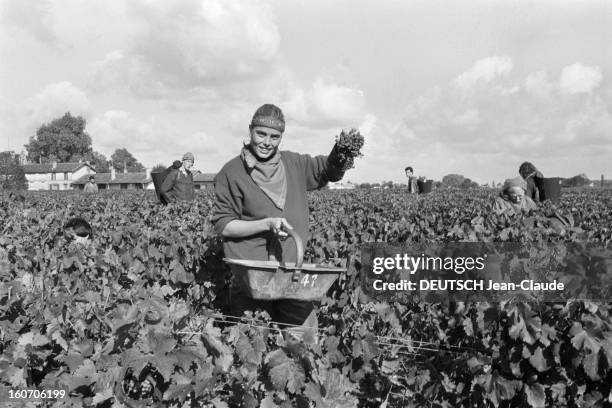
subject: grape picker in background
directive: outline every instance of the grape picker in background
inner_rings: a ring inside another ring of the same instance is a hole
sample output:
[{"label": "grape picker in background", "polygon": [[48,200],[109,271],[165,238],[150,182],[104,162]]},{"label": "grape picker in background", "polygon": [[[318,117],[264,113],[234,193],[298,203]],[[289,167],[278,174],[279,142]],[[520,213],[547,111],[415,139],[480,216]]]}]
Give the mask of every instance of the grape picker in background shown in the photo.
[{"label": "grape picker in background", "polygon": [[544,176],[531,162],[525,162],[520,165],[519,169],[519,173],[526,182],[526,196],[532,199],[536,203],[541,201],[544,196],[543,191]]},{"label": "grape picker in background", "polygon": [[418,194],[419,192],[418,188],[417,177],[414,176],[414,171],[412,167],[409,166],[405,168],[405,172],[406,176],[408,179],[408,192],[411,194]]},{"label": "grape picker in background", "polygon": [[92,229],[90,225],[85,219],[78,217],[69,220],[63,227],[64,233],[65,238],[78,244],[86,245],[91,242],[93,235]]},{"label": "grape picker in background", "polygon": [[[322,188],[328,183],[341,180],[346,170],[353,167],[353,158],[360,155],[359,150],[363,144],[363,139],[356,130],[348,134],[342,133],[329,156],[314,156],[279,150],[285,127],[284,116],[280,108],[271,104],[265,104],[256,110],[249,127],[249,142],[244,144],[239,155],[226,163],[215,178],[215,203],[213,209],[213,221],[216,231],[223,236],[225,256],[234,259],[266,261],[271,260],[295,262],[297,257],[295,243],[291,240],[283,240],[288,234],[282,230],[294,229],[304,243],[308,242],[309,220],[309,208],[306,191]],[[231,312],[239,317],[247,310],[261,309],[268,312],[273,321],[301,326],[309,316],[313,316],[314,302],[286,299],[266,301],[255,300],[249,297],[246,288],[242,287],[237,278],[233,280],[230,291]]]},{"label": "grape picker in background", "polygon": [[537,207],[533,200],[526,195],[527,184],[522,177],[518,177],[505,180],[501,193],[495,200],[493,208],[496,213],[500,214],[504,213],[513,214],[511,213],[519,214],[531,210],[535,210]]},{"label": "grape picker in background", "polygon": [[84,186],[83,191],[85,193],[93,193],[98,192],[98,188],[96,182],[95,183],[95,178],[93,175],[88,177],[88,183]]},{"label": "grape picker in background", "polygon": [[179,167],[173,165],[164,179],[161,188],[161,193],[166,201],[169,203],[182,200],[185,201],[194,201],[195,195],[193,176],[191,169],[194,163],[194,154],[189,152],[182,157],[182,165]]}]

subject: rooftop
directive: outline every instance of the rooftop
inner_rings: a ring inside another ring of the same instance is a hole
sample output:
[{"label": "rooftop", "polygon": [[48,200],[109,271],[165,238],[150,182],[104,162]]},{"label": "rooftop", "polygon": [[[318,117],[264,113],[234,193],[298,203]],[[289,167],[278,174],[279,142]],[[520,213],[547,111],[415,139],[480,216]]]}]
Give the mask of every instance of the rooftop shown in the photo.
[{"label": "rooftop", "polygon": [[211,173],[198,173],[193,176],[194,182],[213,182],[216,175],[217,174]]},{"label": "rooftop", "polygon": [[[137,172],[133,173],[116,173],[115,178],[111,180],[111,173],[97,173],[93,175],[97,184],[122,184],[141,183],[145,184],[152,181],[151,177],[144,172]],[[75,185],[86,184],[88,180],[91,175],[85,175],[76,180],[71,183]]]},{"label": "rooftop", "polygon": [[79,169],[84,166],[91,166],[87,163],[83,162],[68,162],[66,163],[57,163],[53,168],[53,163],[35,164],[25,164],[22,166],[24,171],[26,174],[47,173],[56,173],[73,172]]}]

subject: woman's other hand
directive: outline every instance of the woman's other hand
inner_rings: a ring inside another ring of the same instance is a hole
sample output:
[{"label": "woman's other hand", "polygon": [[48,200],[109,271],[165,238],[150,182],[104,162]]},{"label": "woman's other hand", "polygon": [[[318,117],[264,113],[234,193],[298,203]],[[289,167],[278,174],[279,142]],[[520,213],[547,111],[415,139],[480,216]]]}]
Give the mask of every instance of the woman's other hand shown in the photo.
[{"label": "woman's other hand", "polygon": [[270,230],[276,235],[281,238],[285,238],[289,236],[288,235],[287,230],[292,230],[293,228],[288,222],[285,218],[272,217],[266,219]]}]

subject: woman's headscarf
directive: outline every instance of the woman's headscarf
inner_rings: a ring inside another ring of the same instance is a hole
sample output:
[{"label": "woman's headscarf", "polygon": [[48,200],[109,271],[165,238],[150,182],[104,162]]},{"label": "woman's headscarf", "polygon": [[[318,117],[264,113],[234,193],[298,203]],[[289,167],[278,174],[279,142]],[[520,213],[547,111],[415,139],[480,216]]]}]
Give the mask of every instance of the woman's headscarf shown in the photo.
[{"label": "woman's headscarf", "polygon": [[515,187],[519,187],[526,191],[527,187],[527,185],[525,181],[522,177],[516,177],[514,178],[505,180],[502,190],[503,193],[507,193],[509,189]]}]

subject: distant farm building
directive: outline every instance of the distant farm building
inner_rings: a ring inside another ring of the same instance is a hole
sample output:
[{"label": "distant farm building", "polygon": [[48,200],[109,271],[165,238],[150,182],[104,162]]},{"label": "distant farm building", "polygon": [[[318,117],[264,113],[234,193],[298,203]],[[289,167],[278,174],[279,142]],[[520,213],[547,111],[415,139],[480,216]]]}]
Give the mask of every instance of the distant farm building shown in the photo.
[{"label": "distant farm building", "polygon": [[217,174],[211,173],[196,173],[193,178],[194,182],[194,189],[210,189],[214,188],[214,179]]},{"label": "distant farm building", "polygon": [[60,163],[52,162],[54,163],[36,164],[25,164],[22,166],[28,183],[28,190],[68,190],[72,189],[73,180],[89,177],[87,176],[95,173],[94,168],[86,162]]},{"label": "distant farm building", "polygon": [[355,189],[356,187],[356,185],[350,182],[342,183],[344,182],[331,182],[328,185],[330,190],[331,189]]},{"label": "distant farm building", "polygon": [[[148,169],[143,172],[126,173],[128,172],[118,173],[112,167],[110,173],[98,173],[94,174],[96,183],[99,190],[109,189],[110,190],[140,190],[145,189],[150,190],[154,189],[153,182]],[[88,182],[89,175],[85,175],[72,183],[75,189],[80,189],[81,191]]]}]

